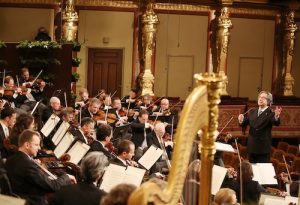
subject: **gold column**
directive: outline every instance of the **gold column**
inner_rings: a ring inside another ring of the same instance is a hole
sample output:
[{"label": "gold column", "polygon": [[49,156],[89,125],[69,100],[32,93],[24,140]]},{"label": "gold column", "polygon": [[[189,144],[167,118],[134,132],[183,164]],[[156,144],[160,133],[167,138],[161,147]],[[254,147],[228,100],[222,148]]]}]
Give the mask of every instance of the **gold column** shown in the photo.
[{"label": "gold column", "polygon": [[208,119],[209,123],[208,130],[201,138],[201,154],[201,172],[200,176],[201,182],[201,189],[199,193],[200,197],[200,201],[202,205],[207,205],[211,204],[211,193],[212,173],[212,169],[214,161],[214,156],[216,151],[215,142],[217,134],[218,122],[219,110],[218,105],[220,102],[220,97],[221,93],[224,88],[227,78],[222,72],[217,75],[211,73],[207,73],[203,75],[198,75],[197,80],[202,84],[207,86],[208,94],[208,98],[209,114]]},{"label": "gold column", "polygon": [[298,29],[296,24],[294,21],[294,11],[290,11],[285,14],[284,40],[283,51],[283,71],[282,75],[283,79],[282,88],[283,96],[291,96],[293,95],[293,91],[294,79],[291,73],[292,67],[292,62],[294,53],[295,41],[295,33],[297,29]]},{"label": "gold column", "polygon": [[143,67],[141,66],[142,69],[140,75],[139,73],[141,91],[141,95],[147,95],[145,94],[154,95],[153,90],[154,81],[154,77],[151,71],[151,69],[153,65],[152,57],[154,53],[156,37],[157,28],[157,24],[159,23],[158,17],[154,11],[153,9],[154,5],[154,0],[147,0],[147,4],[145,12],[142,16],[142,22],[143,26],[142,31],[142,36],[143,58]]},{"label": "gold column", "polygon": [[[222,4],[222,6],[220,10],[216,12],[217,25],[216,38],[217,58],[217,72],[225,76],[227,72],[226,66],[227,64],[227,58],[228,48],[229,42],[230,30],[232,27],[232,23],[229,17],[229,10],[227,6],[225,5],[229,5],[232,4],[232,1],[227,1],[226,3]],[[228,79],[226,77],[225,84],[225,85],[221,93],[223,95],[228,95],[227,90],[226,88],[228,83]]]},{"label": "gold column", "polygon": [[78,24],[78,15],[74,8],[74,0],[67,0],[66,7],[64,11],[63,10],[63,15],[62,19],[63,21],[62,38],[67,41],[72,41],[76,40],[77,36]]}]

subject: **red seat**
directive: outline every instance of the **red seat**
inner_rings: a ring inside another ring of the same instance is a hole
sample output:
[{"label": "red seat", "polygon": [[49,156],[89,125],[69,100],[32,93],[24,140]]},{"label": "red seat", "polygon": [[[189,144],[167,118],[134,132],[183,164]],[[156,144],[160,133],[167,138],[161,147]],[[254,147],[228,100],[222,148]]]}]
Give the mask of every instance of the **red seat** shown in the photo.
[{"label": "red seat", "polygon": [[289,145],[287,142],[280,141],[277,146],[277,149],[284,150],[282,151],[286,152]]}]

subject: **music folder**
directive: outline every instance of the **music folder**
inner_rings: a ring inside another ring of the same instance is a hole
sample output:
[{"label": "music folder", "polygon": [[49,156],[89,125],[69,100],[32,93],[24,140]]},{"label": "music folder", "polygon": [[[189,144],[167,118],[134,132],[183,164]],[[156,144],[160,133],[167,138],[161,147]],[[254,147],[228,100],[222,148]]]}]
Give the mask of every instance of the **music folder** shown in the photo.
[{"label": "music folder", "polygon": [[112,188],[119,184],[125,183],[130,184],[132,184],[138,187],[139,187],[145,174],[146,170],[130,166],[124,167],[126,166],[121,166],[114,164],[110,164],[107,168],[103,176],[101,186],[100,184],[100,189],[101,189],[108,193]]},{"label": "music folder", "polygon": [[49,135],[58,123],[60,120],[60,119],[57,115],[53,114],[52,114],[47,121],[41,130],[41,133],[46,137],[50,136]]},{"label": "music folder", "polygon": [[52,138],[52,141],[56,147],[61,140],[67,131],[69,129],[70,125],[68,122],[64,121],[63,121],[58,129]]},{"label": "music folder", "polygon": [[74,164],[78,164],[81,159],[83,158],[90,148],[90,146],[80,141],[76,141],[76,142],[67,153],[68,154],[70,155],[70,162]]},{"label": "music folder", "polygon": [[54,150],[54,153],[57,158],[60,158],[65,152],[66,154],[66,152],[71,145],[75,139],[73,135],[69,132],[67,132],[57,146]]},{"label": "music folder", "polygon": [[138,161],[138,163],[148,170],[152,167],[155,162],[160,158],[163,153],[163,150],[153,145],[151,145],[148,149]]},{"label": "music folder", "polygon": [[213,166],[212,175],[212,179],[211,194],[215,195],[219,190],[222,184],[224,179],[227,172],[227,169],[223,167],[215,165]]},{"label": "music folder", "polygon": [[118,137],[119,135],[125,133],[127,133],[131,125],[131,123],[126,123],[126,124],[118,126],[116,126],[113,132],[113,139],[119,138]]},{"label": "music folder", "polygon": [[275,179],[276,174],[275,171],[274,167],[273,167],[272,163],[255,163],[257,164],[252,164],[253,173],[254,175],[253,180],[258,182],[259,184],[264,185],[269,185],[278,184],[277,179]]},{"label": "music folder", "polygon": [[236,152],[233,147],[229,144],[222,143],[218,142],[215,142],[217,152],[218,151],[231,152],[235,153]]}]

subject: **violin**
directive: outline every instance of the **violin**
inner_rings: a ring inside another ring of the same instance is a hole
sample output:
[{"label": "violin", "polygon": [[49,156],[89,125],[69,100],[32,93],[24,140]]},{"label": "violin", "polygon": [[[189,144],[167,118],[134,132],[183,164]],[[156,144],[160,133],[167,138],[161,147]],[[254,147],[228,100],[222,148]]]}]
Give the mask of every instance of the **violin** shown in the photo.
[{"label": "violin", "polygon": [[105,119],[105,112],[102,110],[98,110],[97,113],[93,114],[93,119],[96,121],[104,121]]},{"label": "violin", "polygon": [[108,142],[105,146],[111,153],[111,154],[116,155],[118,154],[118,149],[114,147],[114,146],[112,142]]}]

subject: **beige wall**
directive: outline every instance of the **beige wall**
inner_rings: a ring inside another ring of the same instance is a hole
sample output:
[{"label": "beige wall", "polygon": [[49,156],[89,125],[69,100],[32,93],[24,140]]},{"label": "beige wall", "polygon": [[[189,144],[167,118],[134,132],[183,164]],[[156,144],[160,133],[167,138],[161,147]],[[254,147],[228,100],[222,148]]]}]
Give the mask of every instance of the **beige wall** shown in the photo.
[{"label": "beige wall", "polygon": [[293,57],[292,68],[292,76],[294,77],[295,81],[294,88],[293,86],[293,91],[295,96],[300,97],[300,22],[297,22],[298,32],[296,33],[296,37],[295,52]]},{"label": "beige wall", "polygon": [[[178,74],[182,78],[189,78],[194,83],[193,76],[194,75],[185,73],[185,69],[192,69],[192,73],[205,72],[206,60],[207,34],[208,16],[184,15],[160,14],[158,15],[160,23],[159,22],[158,28],[156,46],[155,82],[154,94],[158,96],[163,96],[167,94],[167,77],[168,69],[173,69],[168,67],[172,62],[172,58],[175,61],[181,58],[188,61],[191,60],[189,65],[194,67],[185,68],[184,66]],[[175,82],[176,86],[180,87],[181,86],[180,82]]]},{"label": "beige wall", "polygon": [[[83,10],[79,12],[79,29],[78,38],[80,43],[85,42],[78,56],[82,59],[78,72],[80,75],[80,79],[77,84],[78,88],[81,87],[86,87],[87,83],[87,70],[88,48],[122,48],[124,56],[123,60],[122,89],[122,96],[128,93],[131,87],[132,62],[133,44],[133,24],[134,16],[133,12],[122,12],[100,11],[89,11]],[[104,36],[109,38],[109,43],[105,45],[102,40]]]},{"label": "beige wall", "polygon": [[33,40],[37,33],[38,28],[43,26],[49,31],[50,37],[53,30],[54,14],[54,9],[44,9],[22,8],[8,8],[4,7],[0,9],[0,41],[12,42],[16,42],[24,40]]},{"label": "beige wall", "polygon": [[[257,90],[259,86],[264,90],[271,90],[272,71],[273,63],[273,53],[275,25],[274,21],[267,20],[236,18],[232,18],[233,29],[231,31],[229,50],[228,57],[227,71],[229,82],[227,90],[229,94],[234,97],[238,96],[241,97],[248,97],[251,99],[255,100],[257,96]],[[246,81],[251,78],[258,80],[256,81]]]}]

